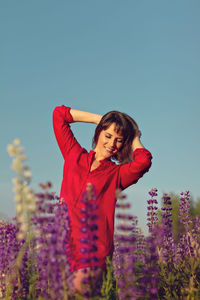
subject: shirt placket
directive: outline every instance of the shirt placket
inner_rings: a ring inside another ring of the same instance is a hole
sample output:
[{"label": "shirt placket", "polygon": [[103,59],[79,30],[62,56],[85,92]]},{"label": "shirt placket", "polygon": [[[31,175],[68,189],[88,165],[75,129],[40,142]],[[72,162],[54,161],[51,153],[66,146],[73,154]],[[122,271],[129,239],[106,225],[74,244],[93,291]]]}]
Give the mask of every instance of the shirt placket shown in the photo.
[{"label": "shirt placket", "polygon": [[88,167],[85,177],[83,181],[82,186],[80,190],[80,192],[75,202],[74,206],[77,207],[79,203],[80,203],[82,199],[81,200],[84,191],[85,185],[86,187],[86,181],[87,183],[88,179],[91,175],[91,174],[90,170],[94,154],[96,153],[93,152],[91,153],[90,153],[88,166],[86,167]]}]

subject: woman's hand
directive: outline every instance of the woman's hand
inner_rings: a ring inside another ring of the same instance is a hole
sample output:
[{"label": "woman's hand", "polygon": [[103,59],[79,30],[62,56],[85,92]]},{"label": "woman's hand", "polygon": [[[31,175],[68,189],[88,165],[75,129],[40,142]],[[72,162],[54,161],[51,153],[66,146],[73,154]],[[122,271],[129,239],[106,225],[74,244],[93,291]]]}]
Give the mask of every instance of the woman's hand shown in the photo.
[{"label": "woman's hand", "polygon": [[141,132],[138,128],[138,131],[136,135],[136,137],[137,135],[140,139],[142,134]]},{"label": "woman's hand", "polygon": [[144,148],[143,144],[141,143],[140,138],[142,134],[140,130],[138,129],[134,138],[132,142],[132,146],[133,150],[137,149],[138,148]]},{"label": "woman's hand", "polygon": [[96,120],[95,124],[97,124],[97,126],[100,122],[102,118],[102,116],[100,115],[96,115]]}]

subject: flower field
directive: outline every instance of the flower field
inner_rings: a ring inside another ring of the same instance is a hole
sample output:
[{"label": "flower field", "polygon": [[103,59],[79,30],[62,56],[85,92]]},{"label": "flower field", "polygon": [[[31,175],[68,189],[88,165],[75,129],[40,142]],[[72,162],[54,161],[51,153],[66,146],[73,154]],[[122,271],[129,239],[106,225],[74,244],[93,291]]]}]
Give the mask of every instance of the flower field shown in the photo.
[{"label": "flower field", "polygon": [[[182,225],[183,230],[178,239],[174,237],[172,218],[172,202],[168,194],[163,194],[162,200],[163,205],[158,215],[157,189],[153,188],[149,193],[147,203],[147,225],[150,233],[145,237],[137,225],[137,218],[130,214],[130,204],[123,193],[116,191],[117,202],[116,207],[116,228],[114,238],[115,249],[112,259],[107,256],[107,272],[99,289],[94,289],[91,283],[91,277],[87,280],[87,284],[90,288],[84,289],[86,281],[83,282],[83,292],[73,296],[70,291],[72,285],[68,260],[68,249],[67,244],[70,224],[66,205],[52,191],[52,183],[39,184],[41,190],[36,193],[30,188],[31,174],[28,166],[24,165],[26,157],[18,139],[14,140],[12,145],[7,147],[9,153],[13,158],[12,169],[17,172],[17,177],[13,179],[16,208],[16,219],[11,223],[0,221],[0,299],[48,299],[52,300],[79,299],[117,299],[121,300],[128,299],[184,299],[191,300],[200,298],[200,217],[192,218],[190,211],[190,192],[186,191],[180,194],[179,205],[179,220]],[[82,211],[83,217],[80,221],[81,242],[83,246],[80,250],[85,260],[97,261],[95,242],[98,238],[98,227],[95,223],[96,217],[95,190],[90,184],[82,197],[86,209]]]}]

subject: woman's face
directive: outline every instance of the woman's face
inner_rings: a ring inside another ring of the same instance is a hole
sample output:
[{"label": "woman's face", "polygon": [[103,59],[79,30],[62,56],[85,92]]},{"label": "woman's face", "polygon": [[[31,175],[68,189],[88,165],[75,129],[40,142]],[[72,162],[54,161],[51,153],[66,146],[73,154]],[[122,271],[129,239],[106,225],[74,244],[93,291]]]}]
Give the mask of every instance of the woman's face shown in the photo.
[{"label": "woman's face", "polygon": [[119,151],[122,146],[123,142],[123,136],[115,131],[115,123],[112,123],[107,129],[103,130],[100,132],[97,144],[94,150],[96,153],[97,157],[102,158],[98,160],[101,160],[112,157],[114,155]]}]

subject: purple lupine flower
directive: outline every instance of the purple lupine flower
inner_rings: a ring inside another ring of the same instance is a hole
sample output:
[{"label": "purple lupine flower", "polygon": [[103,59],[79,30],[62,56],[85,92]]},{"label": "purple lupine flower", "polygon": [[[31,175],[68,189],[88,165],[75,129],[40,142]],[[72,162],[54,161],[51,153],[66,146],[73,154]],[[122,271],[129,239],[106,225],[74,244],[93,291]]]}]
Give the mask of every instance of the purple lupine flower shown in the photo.
[{"label": "purple lupine flower", "polygon": [[67,292],[68,289],[67,284],[67,279],[70,274],[68,261],[66,244],[68,237],[69,228],[68,219],[68,212],[65,204],[61,205],[58,202],[58,198],[54,193],[50,193],[48,189],[52,186],[50,182],[40,185],[44,192],[36,194],[38,199],[37,204],[37,212],[34,218],[33,217],[34,231],[36,236],[35,240],[36,262],[36,269],[38,274],[37,289],[37,295],[46,299],[54,299],[58,298],[62,299]]},{"label": "purple lupine flower", "polygon": [[198,216],[196,217],[194,217],[193,222],[193,229],[191,231],[191,242],[193,249],[193,257],[195,260],[195,261],[199,259],[200,255],[200,244],[199,240],[200,232],[200,217]]},{"label": "purple lupine flower", "polygon": [[[156,206],[158,203],[156,199],[155,198],[157,195],[157,190],[156,188],[152,188],[150,192],[149,190],[149,194],[151,197],[152,198],[147,201],[148,204],[147,209],[148,209],[147,216],[148,217],[147,220],[148,221],[147,225],[149,228],[149,232],[151,232],[152,231],[154,226],[157,222],[158,218],[157,217],[157,211],[158,207]],[[155,203],[155,207],[154,205]]]},{"label": "purple lupine flower", "polygon": [[16,234],[17,230],[16,226],[13,225],[15,224],[10,224],[3,221],[1,221],[0,224],[0,276],[0,289],[3,297],[5,296],[6,284],[6,280],[5,282],[6,277],[10,272],[10,265],[11,267],[13,261],[15,261],[19,247],[19,246],[16,239]]},{"label": "purple lupine flower", "polygon": [[117,286],[119,290],[118,294],[121,300],[130,298],[134,299],[132,294],[134,289],[135,300],[137,299],[138,293],[137,288],[135,284],[136,278],[133,272],[135,265],[137,257],[135,254],[136,246],[135,247],[136,239],[135,231],[136,222],[136,218],[125,211],[131,207],[130,203],[126,203],[126,196],[121,193],[122,192],[117,191],[116,196],[118,200],[116,207],[116,218],[117,222],[116,227],[117,231],[114,236],[114,242],[115,250],[113,255],[113,259],[114,273],[117,280]]},{"label": "purple lupine flower", "polygon": [[88,253],[87,257],[90,262],[94,255],[95,256],[95,260],[98,260],[94,252],[98,251],[97,250],[96,239],[97,241],[98,237],[96,233],[98,229],[98,225],[96,224],[96,220],[98,219],[96,202],[97,198],[94,186],[90,184],[88,184],[86,191],[83,193],[81,202],[82,201],[83,205],[81,208],[81,212],[83,216],[80,221],[80,230],[83,235],[80,240],[81,244],[85,244],[80,250],[81,253]]},{"label": "purple lupine flower", "polygon": [[163,212],[162,215],[162,223],[165,227],[165,231],[167,235],[167,236],[172,235],[171,228],[172,230],[172,222],[171,215],[172,217],[171,209],[172,211],[171,203],[172,205],[171,198],[167,195],[169,194],[164,193],[162,198],[164,206],[161,208]]},{"label": "purple lupine flower", "polygon": [[[83,263],[91,263],[91,269],[94,273],[99,268],[96,264],[99,260],[97,253],[98,249],[97,245],[98,235],[98,227],[97,222],[98,218],[97,211],[98,206],[97,205],[97,197],[96,193],[95,188],[92,184],[88,183],[86,190],[83,194],[81,199],[82,205],[80,211],[83,216],[80,220],[80,231],[82,235],[80,239],[80,243],[84,245],[78,250],[82,253],[80,260]],[[87,274],[86,269],[83,269],[83,273],[85,273],[82,283],[84,284],[84,288],[82,292],[85,298],[88,298],[94,296],[101,296],[100,287],[96,288],[93,285],[94,277]]]},{"label": "purple lupine flower", "polygon": [[163,241],[163,245],[162,249],[161,254],[163,260],[169,263],[173,262],[175,258],[175,246],[173,234],[172,229],[172,212],[171,214],[172,208],[171,204],[172,206],[171,198],[168,194],[164,193],[162,198],[163,200],[163,207],[160,209],[163,211],[162,214],[162,226],[164,237]]},{"label": "purple lupine flower", "polygon": [[156,211],[158,207],[153,205],[157,205],[157,201],[154,196],[157,196],[157,189],[152,189],[148,194],[152,197],[147,201],[148,205],[148,224],[150,235],[145,240],[143,244],[144,245],[143,250],[143,258],[142,262],[144,263],[141,271],[141,275],[138,281],[140,289],[140,295],[141,299],[158,299],[158,291],[159,275],[160,271],[159,266],[159,260],[158,247],[163,245],[163,230],[162,226],[160,227],[157,223],[157,215]]},{"label": "purple lupine flower", "polygon": [[[9,297],[9,299],[16,299],[17,297],[22,299],[26,299],[28,288],[27,263],[27,251],[23,250],[25,240],[17,240],[18,228],[14,224],[0,221],[0,271],[1,269],[0,276],[0,290],[3,297]],[[21,250],[22,261],[17,258]],[[18,282],[22,282],[19,286]]]},{"label": "purple lupine flower", "polygon": [[[139,261],[143,263],[144,263],[144,255],[146,247],[146,240],[142,232],[141,228],[139,228],[137,227],[137,223],[134,224],[136,225],[134,226],[135,230],[136,244],[135,242],[136,247],[136,251],[135,256],[136,254],[137,261]],[[137,222],[137,217],[136,219],[135,223],[136,222]]]},{"label": "purple lupine flower", "polygon": [[146,246],[144,257],[144,263],[143,267],[141,271],[141,275],[138,281],[140,288],[140,295],[142,299],[158,299],[158,291],[159,275],[160,271],[158,261],[159,263],[159,257],[157,249],[158,244],[157,243],[157,239],[160,233],[159,231],[159,227],[158,225],[154,225],[151,231],[151,235],[147,237],[145,242]]},{"label": "purple lupine flower", "polygon": [[194,257],[195,250],[197,247],[195,240],[192,234],[192,232],[190,233],[189,229],[192,222],[190,214],[190,193],[187,189],[187,191],[183,192],[180,194],[179,213],[179,218],[180,222],[184,225],[185,230],[185,234],[183,234],[180,238],[179,246],[178,248],[177,255],[181,261],[183,257]]},{"label": "purple lupine flower", "polygon": [[189,225],[192,223],[190,215],[190,192],[188,191],[183,192],[181,194],[179,206],[179,216],[180,222],[184,224],[185,230],[188,231],[189,229]]}]

